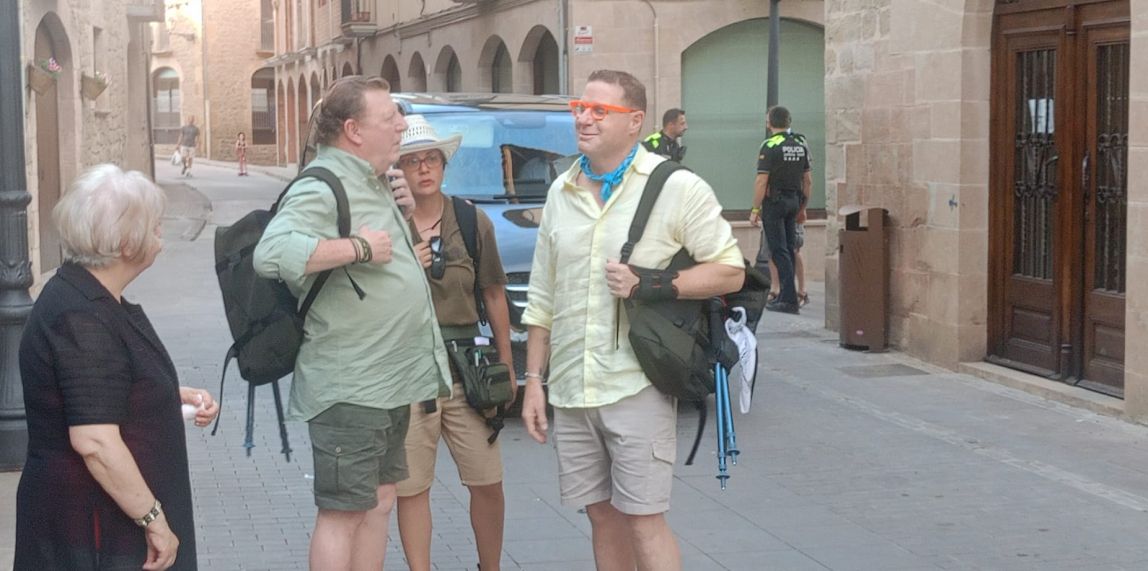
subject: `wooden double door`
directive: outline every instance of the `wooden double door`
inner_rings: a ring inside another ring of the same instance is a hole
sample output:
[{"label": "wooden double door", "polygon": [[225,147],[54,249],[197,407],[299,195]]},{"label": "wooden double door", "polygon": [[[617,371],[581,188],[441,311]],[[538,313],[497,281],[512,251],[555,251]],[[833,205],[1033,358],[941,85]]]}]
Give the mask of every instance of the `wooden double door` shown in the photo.
[{"label": "wooden double door", "polygon": [[991,361],[1119,396],[1123,394],[1125,280],[1126,257],[1129,60],[1129,0],[999,0],[995,8],[992,55],[991,149],[988,348]]}]

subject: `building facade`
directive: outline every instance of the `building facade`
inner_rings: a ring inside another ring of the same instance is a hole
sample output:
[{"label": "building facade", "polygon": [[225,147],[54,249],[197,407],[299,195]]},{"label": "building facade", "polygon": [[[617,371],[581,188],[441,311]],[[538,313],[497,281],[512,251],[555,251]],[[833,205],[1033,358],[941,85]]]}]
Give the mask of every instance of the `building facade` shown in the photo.
[{"label": "building facade", "polygon": [[225,161],[236,161],[234,144],[239,132],[245,133],[248,145],[247,158],[252,164],[274,164],[276,160],[276,119],[274,93],[274,70],[266,65],[266,60],[274,55],[273,0],[242,0],[223,2],[206,2],[202,0],[167,0],[165,20],[154,25],[150,80],[153,94],[152,123],[158,154],[171,154],[180,129],[194,115],[202,132],[197,149],[199,156]]},{"label": "building facade", "polygon": [[25,141],[28,185],[32,200],[28,208],[30,258],[37,285],[61,263],[60,240],[52,220],[52,210],[69,185],[84,168],[108,161],[129,169],[152,173],[151,139],[148,124],[148,47],[150,43],[149,22],[162,17],[162,2],[143,0],[106,0],[96,3],[78,0],[20,0],[23,22],[22,46],[25,62]]},{"label": "building facade", "polygon": [[[1138,175],[1148,167],[1145,138],[1148,128],[1148,70],[1148,0],[969,0],[941,2],[826,1],[826,180],[829,211],[852,203],[888,209],[890,261],[890,331],[892,344],[931,362],[988,376],[1003,375],[1040,386],[1065,382],[1123,398],[1124,414],[1140,420],[1148,419],[1148,357],[1135,349],[1148,335],[1148,259],[1144,224],[1148,191]],[[828,325],[836,328],[838,311],[836,231],[830,231],[827,252]]]},{"label": "building facade", "polygon": [[[659,127],[661,113],[673,107],[685,107],[690,126],[686,163],[712,183],[728,209],[745,212],[750,207],[756,152],[765,134],[764,119],[769,2],[750,0],[707,1],[579,0],[484,0],[472,3],[443,0],[284,0],[276,8],[276,91],[281,125],[279,162],[295,163],[312,106],[333,79],[353,73],[383,76],[398,91],[450,91],[578,94],[589,72],[605,67],[632,71],[648,87],[647,129],[652,132]],[[812,138],[815,150],[823,148],[823,1],[792,0],[781,3],[783,51],[781,100],[794,110],[796,125]],[[824,208],[824,193],[818,181],[813,205]]]}]

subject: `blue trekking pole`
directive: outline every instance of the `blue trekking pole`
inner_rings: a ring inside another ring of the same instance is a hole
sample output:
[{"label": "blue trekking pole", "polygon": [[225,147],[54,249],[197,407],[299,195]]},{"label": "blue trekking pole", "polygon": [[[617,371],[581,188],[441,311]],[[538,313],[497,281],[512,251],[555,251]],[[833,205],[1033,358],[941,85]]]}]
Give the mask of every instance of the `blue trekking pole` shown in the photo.
[{"label": "blue trekking pole", "polygon": [[717,442],[718,478],[722,489],[726,489],[726,482],[729,478],[726,458],[731,457],[735,466],[738,453],[734,434],[728,382],[728,373],[722,365],[719,352],[720,340],[724,334],[723,311],[723,304],[720,298],[712,298],[710,302],[709,318],[711,346],[714,358],[715,402]]}]

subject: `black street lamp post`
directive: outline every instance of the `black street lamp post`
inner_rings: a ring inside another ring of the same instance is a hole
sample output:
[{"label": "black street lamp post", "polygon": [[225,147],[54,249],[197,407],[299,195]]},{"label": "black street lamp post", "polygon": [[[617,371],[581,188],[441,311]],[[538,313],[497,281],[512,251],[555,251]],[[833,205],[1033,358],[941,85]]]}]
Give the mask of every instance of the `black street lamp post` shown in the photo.
[{"label": "black street lamp post", "polygon": [[769,21],[770,29],[768,42],[767,85],[767,109],[778,105],[779,65],[780,21],[779,4],[780,0],[770,0],[770,10]]},{"label": "black street lamp post", "polygon": [[29,289],[33,282],[28,250],[27,206],[32,199],[26,188],[22,66],[21,49],[21,26],[18,1],[0,1],[0,470],[14,470],[22,467],[26,455],[27,431],[18,361],[18,350],[23,328],[32,307]]}]

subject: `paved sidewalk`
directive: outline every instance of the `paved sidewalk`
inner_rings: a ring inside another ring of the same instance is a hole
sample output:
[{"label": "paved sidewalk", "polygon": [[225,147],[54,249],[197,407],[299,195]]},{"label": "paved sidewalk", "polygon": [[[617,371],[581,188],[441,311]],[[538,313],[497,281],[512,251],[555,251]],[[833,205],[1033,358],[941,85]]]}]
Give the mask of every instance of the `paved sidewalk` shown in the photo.
[{"label": "paved sidewalk", "polygon": [[[768,315],[759,332],[762,361],[754,409],[747,415],[735,414],[742,456],[724,493],[716,482],[712,425],[694,466],[681,466],[696,426],[695,413],[684,409],[679,416],[679,460],[669,518],[679,537],[687,570],[925,570],[948,569],[1087,570],[1148,569],[1148,429],[934,367],[896,353],[870,354],[840,350],[834,333],[822,330],[823,291],[811,290],[812,304],[801,316]],[[255,448],[250,458],[242,447],[245,386],[235,376],[225,389],[220,435],[188,427],[201,568],[212,570],[303,570],[315,511],[311,499],[311,463],[305,425],[289,425],[294,454],[289,464],[280,454],[269,389],[258,391]],[[254,174],[237,183],[232,173],[207,165],[191,179],[176,179],[160,165],[161,182],[187,184],[210,202],[210,219],[192,242],[170,236],[164,253],[127,293],[143,304],[171,352],[184,383],[217,391],[221,361],[229,342],[212,267],[213,228],[273,199],[282,182]],[[554,449],[531,442],[518,421],[511,421],[502,436],[508,501],[504,569],[593,570],[587,517],[558,503]],[[433,558],[437,569],[475,569],[476,557],[466,509],[467,495],[443,446],[432,496],[435,531]],[[406,568],[393,524],[387,569]],[[11,478],[0,477],[0,508],[11,514]]]}]

